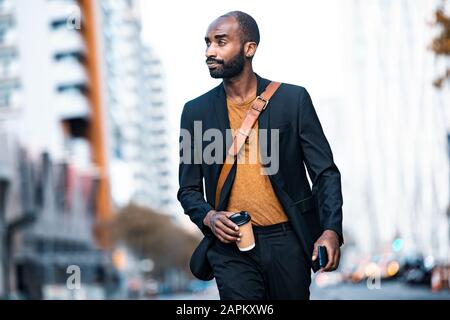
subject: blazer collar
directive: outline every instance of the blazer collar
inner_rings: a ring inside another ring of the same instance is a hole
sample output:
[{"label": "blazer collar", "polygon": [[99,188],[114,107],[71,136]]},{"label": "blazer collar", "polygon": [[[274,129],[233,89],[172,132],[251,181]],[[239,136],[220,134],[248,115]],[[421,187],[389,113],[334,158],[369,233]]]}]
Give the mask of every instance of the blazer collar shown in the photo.
[{"label": "blazer collar", "polygon": [[[226,102],[226,95],[223,82],[217,87],[216,94],[214,101],[214,106],[217,119],[219,125],[219,129],[222,131],[223,137],[227,136],[227,144],[224,143],[224,150],[223,154],[225,158],[226,151],[227,151],[231,144],[231,134],[229,130],[227,133],[226,129],[231,129],[229,120],[227,107]],[[255,73],[257,80],[257,95],[260,95],[265,89],[270,82],[270,80],[261,77]],[[267,129],[267,123],[268,115],[266,114],[268,110],[265,110],[260,116],[258,120],[259,127],[262,129]]]},{"label": "blazer collar", "polygon": [[[257,80],[257,95],[259,95],[264,91],[267,86],[271,81],[267,79],[261,77],[256,73],[255,73]],[[220,98],[226,98],[226,94],[225,92],[223,80],[222,82],[217,88],[217,97]]]}]

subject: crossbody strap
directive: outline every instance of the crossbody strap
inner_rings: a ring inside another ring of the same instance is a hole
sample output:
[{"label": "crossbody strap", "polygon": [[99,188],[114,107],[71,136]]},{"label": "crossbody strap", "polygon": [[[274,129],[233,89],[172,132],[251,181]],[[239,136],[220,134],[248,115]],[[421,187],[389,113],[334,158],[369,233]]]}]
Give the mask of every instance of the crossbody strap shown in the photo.
[{"label": "crossbody strap", "polygon": [[239,129],[234,133],[232,144],[227,153],[226,158],[221,170],[216,189],[215,205],[216,209],[219,205],[220,197],[223,186],[236,160],[238,155],[250,133],[253,127],[257,121],[260,115],[266,108],[270,99],[280,86],[281,82],[271,82],[266,88],[262,94],[257,97],[248,111]]}]

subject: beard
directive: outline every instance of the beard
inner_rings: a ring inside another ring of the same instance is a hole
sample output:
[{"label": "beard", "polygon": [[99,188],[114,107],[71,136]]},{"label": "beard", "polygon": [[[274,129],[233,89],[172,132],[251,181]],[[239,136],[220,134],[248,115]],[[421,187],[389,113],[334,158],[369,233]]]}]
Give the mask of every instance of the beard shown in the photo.
[{"label": "beard", "polygon": [[233,57],[227,62],[223,60],[208,59],[207,61],[213,61],[220,65],[214,69],[209,69],[211,77],[216,79],[221,78],[232,78],[238,75],[243,71],[245,63],[244,52],[244,48],[242,45],[240,52]]}]

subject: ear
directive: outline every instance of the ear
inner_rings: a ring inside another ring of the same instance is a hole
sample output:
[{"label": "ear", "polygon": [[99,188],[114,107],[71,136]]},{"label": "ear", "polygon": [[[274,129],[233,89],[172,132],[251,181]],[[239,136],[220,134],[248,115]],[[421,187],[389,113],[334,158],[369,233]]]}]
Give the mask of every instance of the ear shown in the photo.
[{"label": "ear", "polygon": [[245,57],[249,58],[253,58],[254,54],[255,55],[257,48],[257,44],[254,42],[246,42],[244,46],[244,49]]}]

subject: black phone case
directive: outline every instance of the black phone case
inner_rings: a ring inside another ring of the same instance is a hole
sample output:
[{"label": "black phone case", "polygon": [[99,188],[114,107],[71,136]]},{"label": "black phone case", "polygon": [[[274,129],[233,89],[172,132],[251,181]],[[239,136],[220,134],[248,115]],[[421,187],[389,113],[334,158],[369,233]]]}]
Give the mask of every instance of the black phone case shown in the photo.
[{"label": "black phone case", "polygon": [[312,267],[313,271],[316,272],[318,271],[327,265],[328,261],[328,256],[327,251],[325,246],[318,246],[318,255],[317,259],[313,262]]}]

